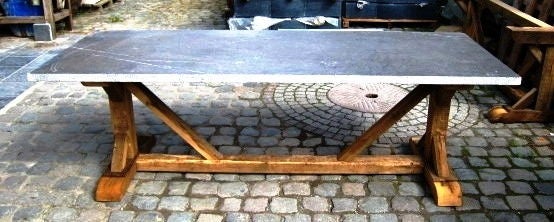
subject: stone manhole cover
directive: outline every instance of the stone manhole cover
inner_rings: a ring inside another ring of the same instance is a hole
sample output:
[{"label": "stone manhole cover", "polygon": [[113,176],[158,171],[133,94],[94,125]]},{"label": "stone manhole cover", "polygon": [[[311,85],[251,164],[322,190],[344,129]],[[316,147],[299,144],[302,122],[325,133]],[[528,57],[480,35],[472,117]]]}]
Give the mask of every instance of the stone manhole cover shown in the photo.
[{"label": "stone manhole cover", "polygon": [[339,84],[329,90],[328,95],[329,100],[336,104],[346,108],[363,112],[376,113],[384,113],[391,109],[397,102],[407,95],[407,91],[400,87],[388,84]]},{"label": "stone manhole cover", "polygon": [[[284,120],[287,125],[301,128],[308,132],[347,142],[353,141],[372,125],[375,121],[383,115],[382,111],[388,109],[397,101],[414,88],[414,85],[392,85],[388,84],[376,85],[318,84],[299,84],[269,84],[264,90],[263,97],[265,102],[275,115]],[[479,110],[473,96],[463,90],[455,94],[451,107],[449,130],[449,134],[457,134],[475,124],[478,118]],[[424,134],[427,118],[427,99],[424,99],[381,137],[391,138],[391,141],[396,141],[396,138],[406,138],[412,136]],[[373,112],[368,112],[370,106],[361,102],[356,103],[356,98],[367,99],[380,99],[390,98],[390,101],[380,103]],[[384,93],[379,93],[379,89],[386,89]],[[376,94],[378,98],[366,98],[375,97],[370,94]],[[341,100],[349,100],[348,103]],[[352,92],[344,92],[350,90]],[[372,93],[375,89],[376,93]]]}]

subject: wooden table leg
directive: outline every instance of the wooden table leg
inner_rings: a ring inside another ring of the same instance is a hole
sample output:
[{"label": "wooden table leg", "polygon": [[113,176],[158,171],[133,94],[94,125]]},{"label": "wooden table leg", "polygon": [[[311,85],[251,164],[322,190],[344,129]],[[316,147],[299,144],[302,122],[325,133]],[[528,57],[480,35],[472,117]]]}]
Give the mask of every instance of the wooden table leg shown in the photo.
[{"label": "wooden table leg", "polygon": [[114,138],[114,145],[111,162],[110,166],[99,180],[97,186],[95,197],[96,201],[117,201],[121,200],[125,193],[129,184],[136,172],[136,165],[135,161],[138,156],[138,147],[134,116],[131,93],[120,83],[111,83],[103,87],[108,95]]},{"label": "wooden table leg", "polygon": [[462,202],[462,194],[460,185],[457,178],[453,173],[448,164],[447,159],[446,140],[451,100],[456,90],[465,87],[455,86],[435,86],[431,92],[429,103],[427,126],[426,133],[421,139],[414,138],[410,141],[415,149],[415,153],[420,151],[417,149],[423,149],[423,158],[425,163],[423,172],[427,182],[438,206],[461,206]]}]

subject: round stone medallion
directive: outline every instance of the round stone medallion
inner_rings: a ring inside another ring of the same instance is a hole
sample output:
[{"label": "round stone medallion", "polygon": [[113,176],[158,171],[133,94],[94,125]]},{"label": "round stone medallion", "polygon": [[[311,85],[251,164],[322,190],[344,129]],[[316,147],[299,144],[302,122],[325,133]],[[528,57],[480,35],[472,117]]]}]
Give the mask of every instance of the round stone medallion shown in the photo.
[{"label": "round stone medallion", "polygon": [[[264,89],[263,96],[265,102],[274,114],[283,120],[287,125],[297,127],[311,133],[347,142],[353,141],[364,132],[405,95],[416,86],[410,85],[378,84],[367,85],[357,84],[314,84],[295,83],[291,84],[270,84]],[[451,104],[449,127],[449,134],[457,134],[475,124],[478,118],[479,111],[475,98],[464,90],[455,94]],[[392,138],[388,141],[394,141],[398,138],[407,138],[411,136],[424,135],[427,119],[427,99],[424,99],[387,131],[381,138]]]},{"label": "round stone medallion", "polygon": [[327,95],[330,101],[340,106],[361,112],[372,113],[384,113],[391,109],[396,103],[406,96],[408,92],[400,87],[388,84],[340,84],[335,86],[329,90]]}]

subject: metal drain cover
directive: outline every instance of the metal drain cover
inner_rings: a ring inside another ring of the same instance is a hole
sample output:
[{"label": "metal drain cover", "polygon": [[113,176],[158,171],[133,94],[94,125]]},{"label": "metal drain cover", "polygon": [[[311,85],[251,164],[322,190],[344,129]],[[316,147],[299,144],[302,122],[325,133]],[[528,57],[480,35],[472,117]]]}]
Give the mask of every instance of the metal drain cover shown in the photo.
[{"label": "metal drain cover", "polygon": [[340,106],[361,112],[374,113],[383,113],[389,110],[404,97],[407,95],[407,91],[400,87],[388,84],[339,84],[329,90],[327,95],[330,101]]}]

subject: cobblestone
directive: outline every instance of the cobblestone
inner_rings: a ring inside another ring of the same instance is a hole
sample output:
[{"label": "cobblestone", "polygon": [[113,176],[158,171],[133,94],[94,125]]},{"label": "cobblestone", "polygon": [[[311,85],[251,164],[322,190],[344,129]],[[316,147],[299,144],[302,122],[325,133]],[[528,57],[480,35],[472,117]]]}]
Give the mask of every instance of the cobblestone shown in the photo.
[{"label": "cobblestone", "polygon": [[275,197],[274,199],[273,197],[270,204],[271,212],[278,213],[294,213],[298,211],[297,204],[297,200],[292,198]]}]

